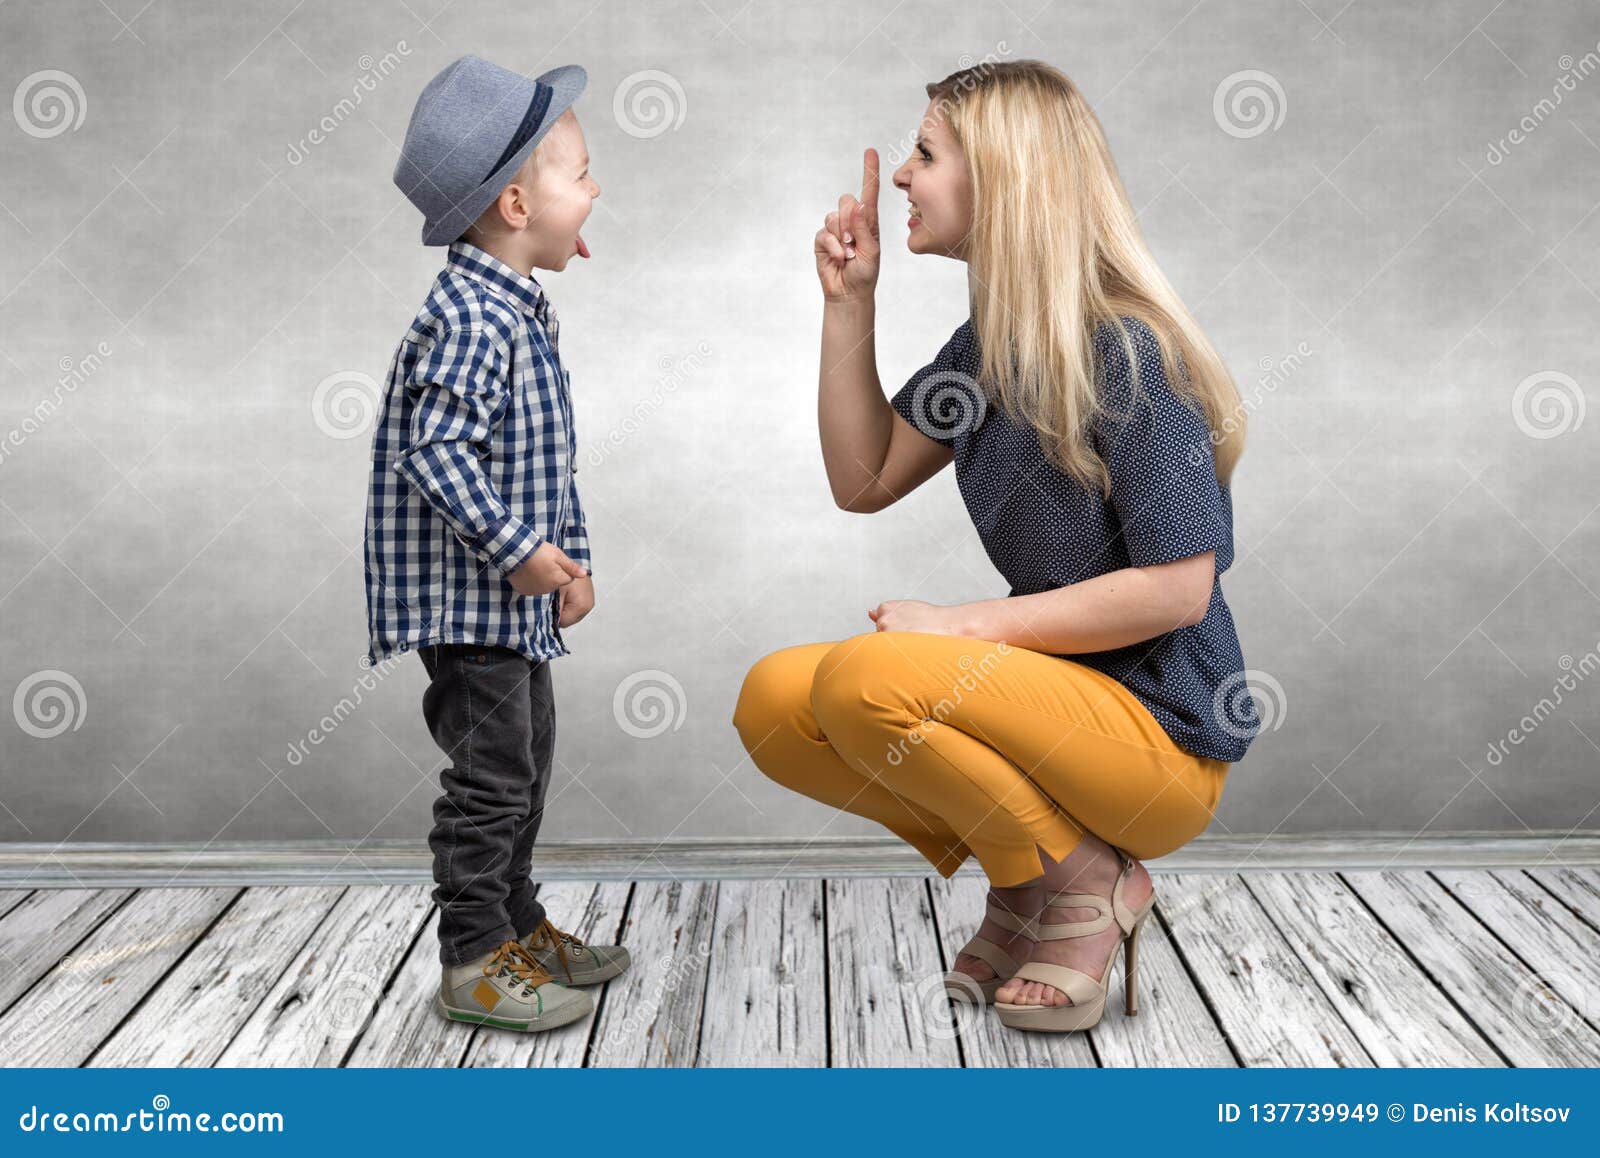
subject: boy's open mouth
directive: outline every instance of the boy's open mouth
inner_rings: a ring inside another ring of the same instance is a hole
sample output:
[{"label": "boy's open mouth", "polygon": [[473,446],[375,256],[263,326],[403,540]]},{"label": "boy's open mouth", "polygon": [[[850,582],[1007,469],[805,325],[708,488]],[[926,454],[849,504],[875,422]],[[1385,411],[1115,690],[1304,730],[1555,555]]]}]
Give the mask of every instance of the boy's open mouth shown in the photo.
[{"label": "boy's open mouth", "polygon": [[586,259],[590,257],[590,252],[580,233],[577,236],[575,249],[577,254]]}]

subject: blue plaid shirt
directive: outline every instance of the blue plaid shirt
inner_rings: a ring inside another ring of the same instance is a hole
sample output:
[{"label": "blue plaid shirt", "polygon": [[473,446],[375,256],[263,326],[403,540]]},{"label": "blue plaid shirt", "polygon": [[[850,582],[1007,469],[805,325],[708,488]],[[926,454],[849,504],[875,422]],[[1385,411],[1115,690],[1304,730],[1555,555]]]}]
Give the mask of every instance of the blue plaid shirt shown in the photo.
[{"label": "blue plaid shirt", "polygon": [[569,653],[560,635],[556,594],[530,597],[516,593],[508,577],[547,539],[587,568],[590,563],[589,543],[574,477],[576,445],[567,371],[559,363],[558,320],[541,286],[471,244],[457,242],[394,356],[374,436],[365,530],[365,557],[370,663],[426,644],[464,642],[510,647],[536,661]]}]

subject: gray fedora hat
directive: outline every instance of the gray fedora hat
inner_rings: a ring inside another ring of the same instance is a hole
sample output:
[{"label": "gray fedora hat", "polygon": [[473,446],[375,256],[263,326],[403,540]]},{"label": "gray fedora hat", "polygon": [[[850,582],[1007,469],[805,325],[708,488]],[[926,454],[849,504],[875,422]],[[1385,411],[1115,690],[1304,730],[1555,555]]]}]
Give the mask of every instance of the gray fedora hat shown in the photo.
[{"label": "gray fedora hat", "polygon": [[577,64],[555,68],[532,80],[470,54],[448,65],[428,82],[416,102],[394,174],[394,183],[423,214],[422,244],[447,245],[458,239],[493,202],[553,124],[584,90],[587,72]]}]

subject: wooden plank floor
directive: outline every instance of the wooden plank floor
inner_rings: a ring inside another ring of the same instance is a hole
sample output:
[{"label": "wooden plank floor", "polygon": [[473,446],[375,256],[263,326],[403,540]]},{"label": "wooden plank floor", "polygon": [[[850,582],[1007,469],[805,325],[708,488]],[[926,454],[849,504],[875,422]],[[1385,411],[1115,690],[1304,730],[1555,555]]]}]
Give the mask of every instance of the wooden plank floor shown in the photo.
[{"label": "wooden plank floor", "polygon": [[430,1007],[439,976],[435,912],[425,885],[0,891],[0,1063],[11,1066],[1425,1066],[1597,1066],[1600,1054],[1600,869],[1533,869],[1156,875],[1157,916],[1141,938],[1141,1015],[1127,1018],[1116,986],[1105,1018],[1092,1032],[1059,1036],[1008,1031],[989,1013],[948,1002],[939,979],[982,912],[982,878],[551,883],[539,894],[557,923],[594,942],[625,941],[634,968],[595,993],[595,1014],[562,1030],[527,1036],[445,1022]]}]

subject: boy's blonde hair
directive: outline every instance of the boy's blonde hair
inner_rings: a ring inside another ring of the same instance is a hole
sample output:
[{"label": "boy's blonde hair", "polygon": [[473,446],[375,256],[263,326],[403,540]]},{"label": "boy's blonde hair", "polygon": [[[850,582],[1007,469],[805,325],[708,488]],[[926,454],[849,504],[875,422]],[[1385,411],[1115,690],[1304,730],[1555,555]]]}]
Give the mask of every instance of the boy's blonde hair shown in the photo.
[{"label": "boy's blonde hair", "polygon": [[1023,416],[1038,429],[1043,450],[1057,466],[1087,487],[1109,494],[1110,475],[1088,438],[1098,407],[1092,334],[1101,321],[1115,325],[1132,369],[1138,359],[1118,316],[1133,315],[1151,326],[1159,345],[1168,381],[1176,392],[1198,403],[1209,424],[1218,480],[1227,485],[1244,446],[1245,416],[1237,388],[1227,368],[1156,263],[1141,234],[1097,117],[1070,78],[1045,62],[1025,60],[978,64],[927,86],[928,95],[943,114],[966,157],[974,191],[974,223],[966,245],[973,324],[982,350],[982,385],[1010,414]]}]

